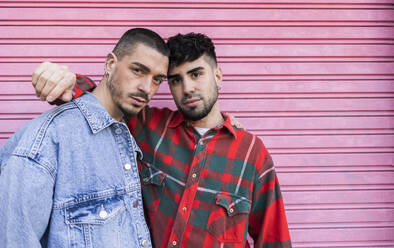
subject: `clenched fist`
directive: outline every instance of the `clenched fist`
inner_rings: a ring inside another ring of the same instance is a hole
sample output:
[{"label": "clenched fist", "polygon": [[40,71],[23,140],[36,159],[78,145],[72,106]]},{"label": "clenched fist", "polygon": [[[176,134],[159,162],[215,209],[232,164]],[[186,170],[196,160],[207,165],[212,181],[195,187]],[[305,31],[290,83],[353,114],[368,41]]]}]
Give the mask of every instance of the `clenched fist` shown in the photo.
[{"label": "clenched fist", "polygon": [[35,89],[37,96],[43,101],[53,102],[55,100],[59,98],[63,101],[67,102],[71,100],[74,87],[76,80],[75,74],[69,71],[68,67],[49,62],[43,62],[37,67],[33,73],[32,78],[32,84]]}]

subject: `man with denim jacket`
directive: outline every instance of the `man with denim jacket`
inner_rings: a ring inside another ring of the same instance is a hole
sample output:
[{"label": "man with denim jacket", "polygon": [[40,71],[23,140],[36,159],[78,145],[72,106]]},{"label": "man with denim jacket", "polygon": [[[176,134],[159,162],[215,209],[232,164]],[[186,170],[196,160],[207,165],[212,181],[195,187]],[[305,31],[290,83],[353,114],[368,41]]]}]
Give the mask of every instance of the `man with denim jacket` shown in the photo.
[{"label": "man with denim jacket", "polygon": [[[228,116],[220,112],[217,98],[222,79],[222,73],[217,64],[213,43],[206,35],[190,33],[169,38],[170,60],[168,75],[168,83],[178,111],[146,107],[135,117],[128,120],[128,127],[144,153],[143,161],[139,165],[142,181],[143,198],[154,247],[247,247],[252,244],[256,247],[289,248],[291,245],[281,193],[271,157],[258,137],[244,130],[236,128],[231,124]],[[40,83],[36,89],[43,99],[49,95],[54,99],[62,93],[58,86]],[[40,80],[49,81],[44,76]],[[77,86],[83,85],[81,80]],[[55,93],[49,93],[54,89]]]},{"label": "man with denim jacket", "polygon": [[16,132],[0,149],[0,246],[5,248],[66,247],[152,247],[150,233],[144,218],[140,182],[137,166],[137,159],[142,159],[142,153],[123,120],[124,115],[133,116],[144,108],[166,76],[168,64],[168,50],[165,43],[159,35],[147,29],[131,29],[124,34],[106,60],[105,73],[100,85],[91,93],[87,93],[76,99],[53,109],[32,120]]}]

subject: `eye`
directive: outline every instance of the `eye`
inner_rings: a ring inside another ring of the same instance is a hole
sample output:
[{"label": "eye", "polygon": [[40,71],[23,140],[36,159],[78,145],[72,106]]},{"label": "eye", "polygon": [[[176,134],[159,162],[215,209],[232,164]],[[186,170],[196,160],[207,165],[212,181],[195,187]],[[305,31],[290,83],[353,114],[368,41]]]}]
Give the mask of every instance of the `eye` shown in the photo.
[{"label": "eye", "polygon": [[191,77],[193,78],[197,78],[202,74],[199,72],[193,72],[192,74],[191,72]]},{"label": "eye", "polygon": [[142,70],[138,68],[131,68],[131,69],[136,75],[140,75],[142,72]]},{"label": "eye", "polygon": [[154,84],[159,85],[165,80],[161,78],[157,78],[159,79],[155,79],[153,80]]},{"label": "eye", "polygon": [[170,80],[169,79],[169,83],[172,85],[175,85],[180,83],[180,79],[178,78],[174,78]]}]

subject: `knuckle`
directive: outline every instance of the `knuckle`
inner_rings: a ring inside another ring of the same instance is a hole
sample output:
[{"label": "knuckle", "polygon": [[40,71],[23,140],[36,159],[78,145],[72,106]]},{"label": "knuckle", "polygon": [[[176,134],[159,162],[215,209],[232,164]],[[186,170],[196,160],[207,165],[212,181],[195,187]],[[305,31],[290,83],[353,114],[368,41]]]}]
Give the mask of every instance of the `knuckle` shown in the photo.
[{"label": "knuckle", "polygon": [[60,68],[65,71],[68,71],[69,70],[68,66],[64,65],[61,65]]},{"label": "knuckle", "polygon": [[47,70],[43,72],[39,77],[39,81],[49,80],[48,79],[48,78],[50,74],[51,73]]}]

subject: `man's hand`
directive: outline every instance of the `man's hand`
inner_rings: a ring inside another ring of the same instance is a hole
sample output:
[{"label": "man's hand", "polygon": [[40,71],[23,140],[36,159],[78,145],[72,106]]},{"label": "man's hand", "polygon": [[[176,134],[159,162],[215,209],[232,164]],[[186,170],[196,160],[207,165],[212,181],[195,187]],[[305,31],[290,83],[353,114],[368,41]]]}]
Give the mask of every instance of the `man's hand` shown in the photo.
[{"label": "man's hand", "polygon": [[37,97],[44,101],[52,102],[59,98],[63,101],[67,102],[72,100],[72,95],[75,83],[76,83],[76,77],[74,73],[70,72],[66,66],[63,66],[49,62],[43,62],[37,67],[33,73],[32,78],[32,84],[35,88]]}]

